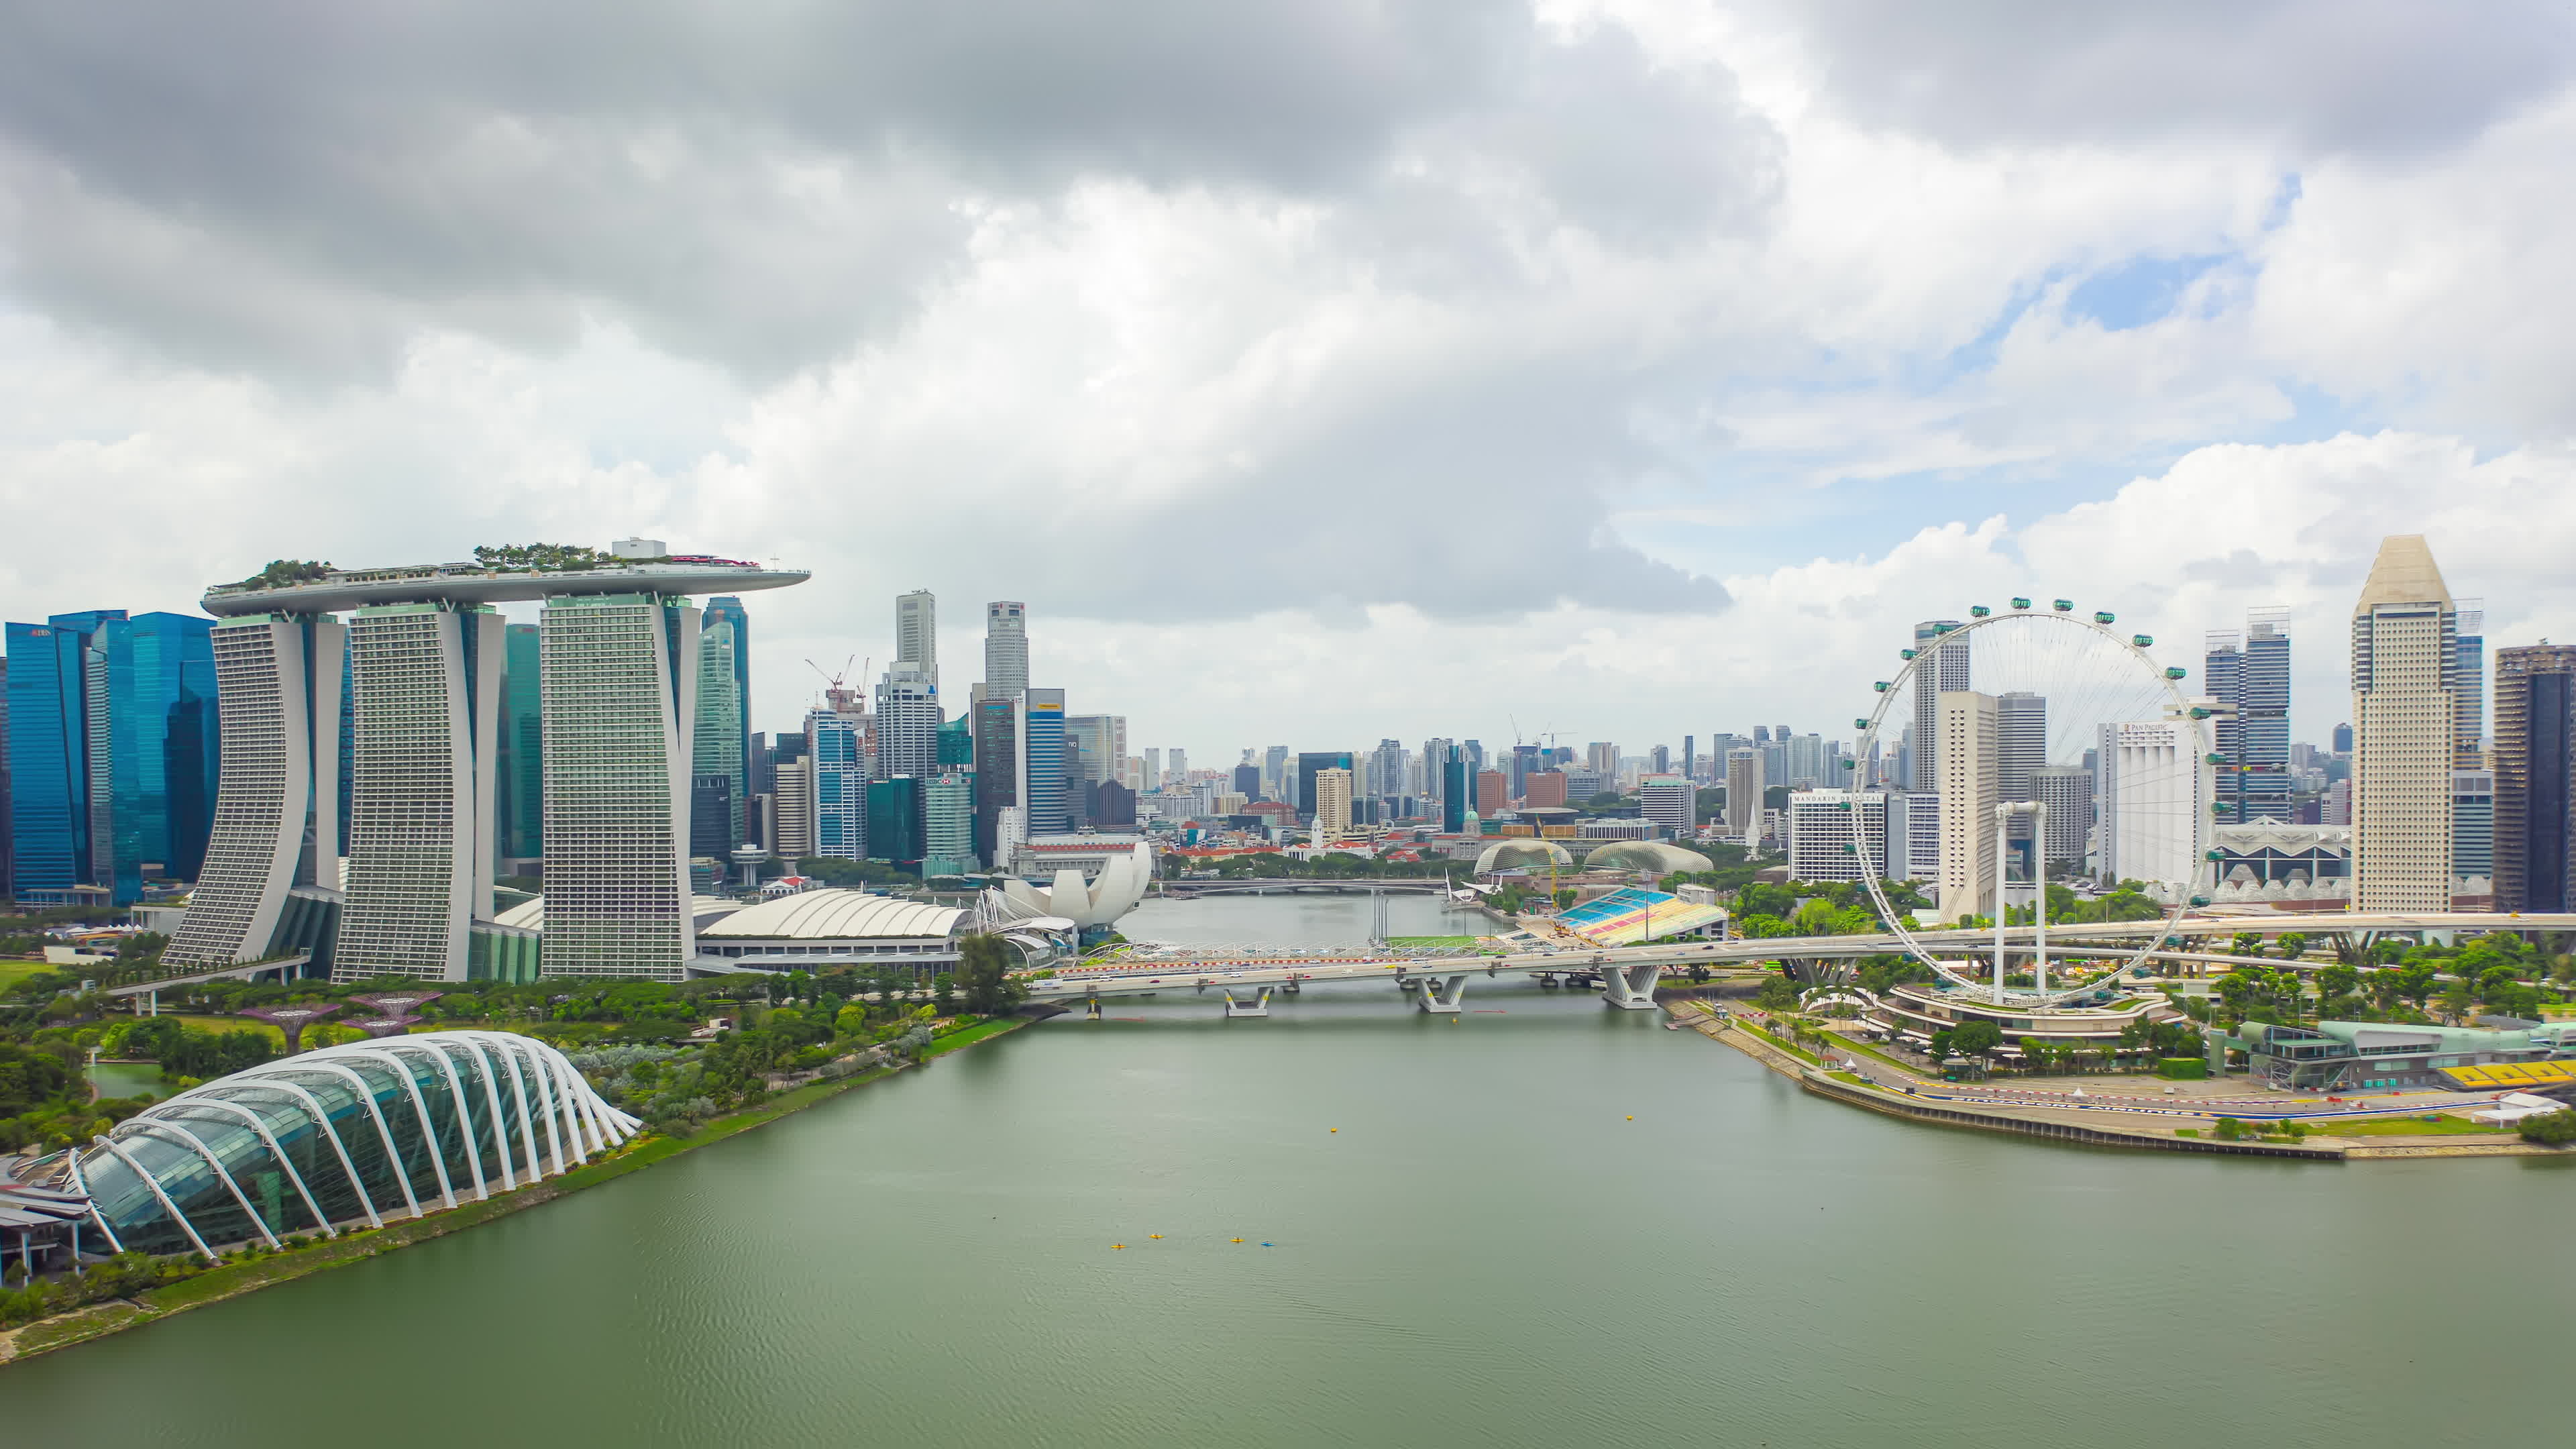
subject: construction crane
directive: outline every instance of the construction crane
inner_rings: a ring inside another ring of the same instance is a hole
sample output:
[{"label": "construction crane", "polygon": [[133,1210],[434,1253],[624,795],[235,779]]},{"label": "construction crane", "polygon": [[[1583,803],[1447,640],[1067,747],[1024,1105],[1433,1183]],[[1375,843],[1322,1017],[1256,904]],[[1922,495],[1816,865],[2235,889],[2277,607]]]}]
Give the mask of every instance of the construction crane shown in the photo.
[{"label": "construction crane", "polygon": [[[859,657],[852,654],[845,662],[841,671],[836,674],[826,674],[810,657],[805,661],[826,683],[825,700],[835,712],[843,712],[852,692],[845,687],[845,681],[851,677],[850,664]],[[865,679],[865,666],[857,677]]]}]

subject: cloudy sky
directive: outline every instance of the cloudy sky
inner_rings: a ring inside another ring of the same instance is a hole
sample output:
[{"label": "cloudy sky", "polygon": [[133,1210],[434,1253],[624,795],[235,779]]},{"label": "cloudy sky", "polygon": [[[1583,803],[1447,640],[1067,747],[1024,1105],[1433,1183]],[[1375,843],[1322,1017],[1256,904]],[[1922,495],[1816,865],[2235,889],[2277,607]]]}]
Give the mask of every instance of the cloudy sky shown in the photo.
[{"label": "cloudy sky", "polygon": [[1317,748],[1544,730],[1640,746],[1769,721],[1846,732],[1914,620],[2021,593],[2113,608],[2193,665],[2201,632],[2276,602],[2297,611],[2301,738],[2343,719],[2342,622],[2379,535],[2427,533],[2457,595],[2484,597],[2496,643],[2576,638],[2576,292],[2564,280],[2576,243],[2576,38],[2563,5],[2332,0],[2075,7],[2051,0],[1484,3],[1480,0],[917,4],[662,0],[223,5],[29,0],[0,22],[0,614],[170,608],[281,555],[361,564],[458,558],[479,543],[648,537],[812,568],[811,584],[755,599],[757,727],[790,725],[827,666],[890,653],[894,593],[936,590],[950,692],[976,677],[982,601],[1026,600],[1038,679],[1207,764],[1262,743]]}]

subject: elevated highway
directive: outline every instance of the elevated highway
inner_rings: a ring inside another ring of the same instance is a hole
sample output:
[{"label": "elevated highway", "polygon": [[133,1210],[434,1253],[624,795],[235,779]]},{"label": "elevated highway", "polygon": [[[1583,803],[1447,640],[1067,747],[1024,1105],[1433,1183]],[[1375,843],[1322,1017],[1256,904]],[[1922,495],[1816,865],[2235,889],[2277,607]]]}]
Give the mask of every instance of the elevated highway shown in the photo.
[{"label": "elevated highway", "polygon": [[1175,900],[1218,895],[1315,894],[1450,894],[1455,888],[1444,878],[1363,879],[1249,878],[1235,880],[1165,881],[1158,884],[1159,894]]},{"label": "elevated highway", "polygon": [[[1902,939],[1882,934],[1715,940],[1692,939],[1598,948],[1562,941],[1480,958],[1360,952],[1296,959],[1225,954],[1168,957],[1071,970],[1027,983],[1030,1001],[1053,1003],[1084,1002],[1095,1017],[1102,999],[1180,990],[1225,992],[1228,1015],[1265,1015],[1273,991],[1297,992],[1306,982],[1390,981],[1417,995],[1423,1011],[1457,1013],[1466,984],[1478,975],[1568,976],[1598,979],[1605,1005],[1632,1010],[1653,1009],[1653,992],[1664,971],[1673,967],[1745,968],[1780,960],[1824,961],[1903,953]],[[2180,941],[2283,934],[2380,936],[2433,932],[2576,931],[2576,914],[2445,913],[2312,913],[2279,920],[2228,917],[2193,918],[2169,933]],[[2052,924],[2045,929],[2051,958],[2120,959],[2133,954],[2139,941],[2163,932],[2162,921]],[[2149,954],[2156,962],[2305,969],[2327,964],[2252,957],[2176,944]],[[1997,933],[1990,929],[1917,932],[1915,938],[1944,959],[1991,957]],[[2020,925],[2002,931],[2008,956],[2034,950],[2034,928]]]}]

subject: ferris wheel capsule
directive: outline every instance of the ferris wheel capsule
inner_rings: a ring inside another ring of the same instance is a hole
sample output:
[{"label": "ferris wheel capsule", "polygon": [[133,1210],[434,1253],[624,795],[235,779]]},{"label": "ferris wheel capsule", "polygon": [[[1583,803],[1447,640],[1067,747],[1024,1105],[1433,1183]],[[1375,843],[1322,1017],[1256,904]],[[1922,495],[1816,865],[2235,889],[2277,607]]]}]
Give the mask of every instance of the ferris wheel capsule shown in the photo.
[{"label": "ferris wheel capsule", "polygon": [[2071,600],[2061,598],[2053,601],[2053,607],[2055,611],[2063,613],[2072,611],[2075,606]]},{"label": "ferris wheel capsule", "polygon": [[1874,688],[1876,692],[1884,693],[1890,690],[1892,686],[1890,681],[1881,680],[1874,682]]},{"label": "ferris wheel capsule", "polygon": [[2116,615],[2110,611],[2098,611],[2093,616],[2094,622],[2107,626],[2116,622]]},{"label": "ferris wheel capsule", "polygon": [[1909,661],[1917,657],[1917,651],[1910,648],[1900,650],[1900,655],[1901,659]]},{"label": "ferris wheel capsule", "polygon": [[2187,669],[2176,667],[2168,667],[2164,672],[2164,677],[2170,680],[2180,680],[2187,677]]},{"label": "ferris wheel capsule", "polygon": [[2015,597],[2010,600],[2011,607],[2016,610],[2028,610],[2031,606],[2031,600],[2023,597]]},{"label": "ferris wheel capsule", "polygon": [[1985,618],[1990,616],[1992,611],[1989,607],[1981,605],[1973,606],[1970,611],[1973,618]]},{"label": "ferris wheel capsule", "polygon": [[2132,636],[2131,641],[2134,647],[2144,649],[2153,647],[2155,641],[2152,636],[2144,634],[2137,634]]}]

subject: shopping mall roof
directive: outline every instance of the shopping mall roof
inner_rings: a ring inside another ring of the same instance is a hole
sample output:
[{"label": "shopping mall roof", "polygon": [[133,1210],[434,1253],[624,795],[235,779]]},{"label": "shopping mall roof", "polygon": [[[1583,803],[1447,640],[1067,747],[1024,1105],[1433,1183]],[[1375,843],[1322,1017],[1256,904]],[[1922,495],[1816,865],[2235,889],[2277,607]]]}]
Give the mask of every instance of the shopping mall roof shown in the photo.
[{"label": "shopping mall roof", "polygon": [[826,889],[785,896],[742,909],[698,933],[706,939],[743,940],[946,939],[954,933],[965,912],[959,908],[915,902],[846,889]]}]

